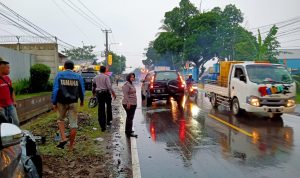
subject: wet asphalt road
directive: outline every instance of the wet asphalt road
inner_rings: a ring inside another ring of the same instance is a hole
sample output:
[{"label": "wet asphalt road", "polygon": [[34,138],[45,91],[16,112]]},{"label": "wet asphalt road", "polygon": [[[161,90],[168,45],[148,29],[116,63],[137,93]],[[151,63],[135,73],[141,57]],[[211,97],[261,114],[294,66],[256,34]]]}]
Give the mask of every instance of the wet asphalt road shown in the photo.
[{"label": "wet asphalt road", "polygon": [[[300,177],[300,117],[284,114],[281,119],[271,120],[265,116],[249,114],[245,114],[239,117],[235,117],[229,112],[222,108],[217,110],[211,109],[208,99],[200,95],[198,98],[197,104],[194,102],[187,101],[183,109],[178,109],[177,103],[173,100],[169,106],[164,102],[156,102],[150,107],[145,107],[140,97],[134,120],[135,132],[139,135],[137,143],[141,174],[143,178],[159,178],[161,177],[170,178],[184,177],[189,178],[198,177],[213,178],[217,177],[228,178],[236,177],[239,178],[254,177],[265,178]],[[137,92],[139,97],[140,89],[137,85]]]}]

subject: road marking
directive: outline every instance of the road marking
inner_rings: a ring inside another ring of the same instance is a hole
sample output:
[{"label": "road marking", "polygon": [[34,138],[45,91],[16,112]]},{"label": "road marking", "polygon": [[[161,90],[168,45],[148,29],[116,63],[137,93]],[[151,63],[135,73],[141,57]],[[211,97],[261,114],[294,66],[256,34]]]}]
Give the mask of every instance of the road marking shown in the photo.
[{"label": "road marking", "polygon": [[133,178],[141,178],[141,175],[139,162],[138,153],[137,149],[136,138],[131,137],[130,140],[131,138],[131,149],[132,165],[132,170]]},{"label": "road marking", "polygon": [[250,133],[231,124],[215,116],[211,114],[208,114],[208,116],[226,125],[244,134],[250,137],[253,137],[253,134]]}]

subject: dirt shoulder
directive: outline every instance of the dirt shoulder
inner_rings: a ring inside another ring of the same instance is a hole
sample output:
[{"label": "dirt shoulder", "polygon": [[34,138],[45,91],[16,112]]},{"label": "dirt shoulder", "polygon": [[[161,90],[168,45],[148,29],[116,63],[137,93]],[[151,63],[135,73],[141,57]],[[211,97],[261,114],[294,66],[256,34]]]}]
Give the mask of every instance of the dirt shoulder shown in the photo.
[{"label": "dirt shoulder", "polygon": [[[114,89],[117,95],[117,99],[112,102],[113,116],[113,120],[112,127],[105,132],[101,132],[99,126],[97,118],[97,108],[88,108],[87,103],[92,93],[87,92],[85,106],[79,109],[78,120],[79,125],[75,148],[73,152],[68,151],[67,147],[62,150],[55,147],[58,142],[54,139],[57,132],[56,117],[56,113],[52,111],[41,116],[22,126],[22,129],[30,130],[36,135],[46,136],[46,143],[38,146],[43,159],[43,177],[47,178],[72,177],[78,178],[95,177],[103,178],[108,177],[132,177],[130,157],[129,144],[125,137],[123,132],[124,122],[125,115],[121,103],[122,98],[121,87],[114,86]],[[67,133],[69,130],[67,127]]]}]

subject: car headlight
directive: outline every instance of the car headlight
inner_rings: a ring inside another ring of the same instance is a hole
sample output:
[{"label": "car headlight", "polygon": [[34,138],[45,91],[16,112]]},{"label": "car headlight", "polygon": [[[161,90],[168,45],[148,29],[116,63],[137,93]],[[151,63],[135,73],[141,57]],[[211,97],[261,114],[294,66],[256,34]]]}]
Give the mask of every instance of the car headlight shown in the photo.
[{"label": "car headlight", "polygon": [[250,96],[247,101],[250,105],[257,107],[261,106],[260,105],[260,99],[259,98],[254,96]]},{"label": "car headlight", "polygon": [[295,105],[295,100],[293,99],[288,99],[286,105],[287,107],[291,107]]}]

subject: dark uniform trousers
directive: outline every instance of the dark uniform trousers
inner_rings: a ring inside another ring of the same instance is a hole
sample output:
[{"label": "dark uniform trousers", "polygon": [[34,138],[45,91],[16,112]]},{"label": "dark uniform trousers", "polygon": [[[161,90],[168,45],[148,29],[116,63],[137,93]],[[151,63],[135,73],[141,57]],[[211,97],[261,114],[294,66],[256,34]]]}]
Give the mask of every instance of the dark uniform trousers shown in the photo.
[{"label": "dark uniform trousers", "polygon": [[[102,130],[102,131],[106,130],[106,125],[110,125],[112,120],[112,109],[111,102],[112,100],[110,92],[107,90],[103,90],[105,91],[99,91],[97,92],[98,106],[98,121]],[[106,105],[106,112],[105,109],[105,103]]]},{"label": "dark uniform trousers", "polygon": [[133,119],[135,114],[135,112],[137,105],[131,105],[129,110],[128,108],[127,110],[127,105],[124,105],[123,103],[123,107],[125,110],[127,115],[126,119],[125,132],[127,134],[131,134],[132,132]]}]

